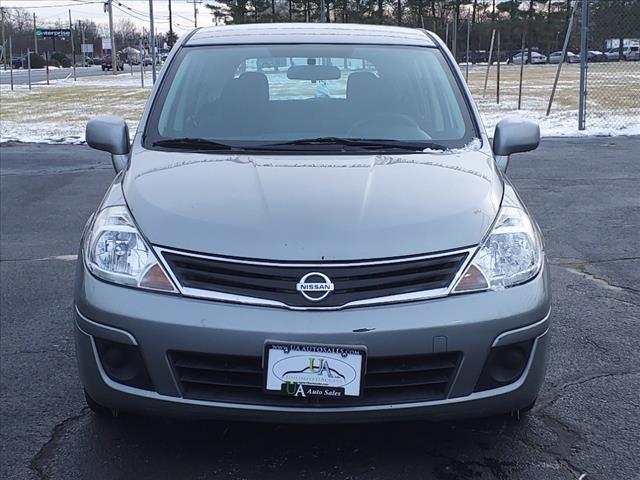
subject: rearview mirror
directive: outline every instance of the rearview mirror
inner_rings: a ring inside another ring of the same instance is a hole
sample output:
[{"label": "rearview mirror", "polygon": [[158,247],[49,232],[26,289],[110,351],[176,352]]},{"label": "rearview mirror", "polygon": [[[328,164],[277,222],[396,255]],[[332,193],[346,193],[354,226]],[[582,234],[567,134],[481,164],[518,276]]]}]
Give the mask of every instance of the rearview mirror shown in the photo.
[{"label": "rearview mirror", "polygon": [[339,68],[329,65],[292,65],[287,71],[287,78],[294,80],[308,80],[312,81],[329,80],[335,80],[340,79],[341,75]]},{"label": "rearview mirror", "polygon": [[117,173],[126,168],[130,151],[130,142],[128,126],[124,120],[118,117],[110,116],[99,116],[90,120],[87,125],[85,135],[86,141],[89,146],[98,150],[105,151],[111,153],[113,167]]},{"label": "rearview mirror", "polygon": [[538,124],[533,122],[517,118],[508,118],[500,121],[496,126],[493,141],[493,150],[498,166],[503,172],[507,169],[510,154],[525,152],[534,150],[538,147],[540,140],[540,130]]}]

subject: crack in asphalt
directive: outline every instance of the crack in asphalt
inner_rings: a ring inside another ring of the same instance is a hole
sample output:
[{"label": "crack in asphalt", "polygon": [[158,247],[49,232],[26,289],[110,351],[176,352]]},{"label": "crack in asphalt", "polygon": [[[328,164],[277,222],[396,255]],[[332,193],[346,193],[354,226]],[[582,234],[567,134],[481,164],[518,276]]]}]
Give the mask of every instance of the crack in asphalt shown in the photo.
[{"label": "crack in asphalt", "polygon": [[613,296],[603,295],[596,295],[596,296],[591,297],[595,299],[602,298],[613,300],[626,305],[631,306],[640,306],[640,304],[634,302],[629,300],[624,300],[617,298]]},{"label": "crack in asphalt", "polygon": [[588,262],[580,262],[582,263],[564,264],[565,269],[571,273],[581,276],[586,279],[591,281],[601,287],[607,289],[617,291],[625,291],[635,295],[640,294],[640,290],[632,287],[612,283],[608,280],[591,273],[586,270],[587,266],[591,264]]},{"label": "crack in asphalt", "polygon": [[34,176],[56,175],[73,174],[90,172],[113,169],[110,165],[97,165],[95,166],[90,166],[78,168],[71,167],[67,168],[62,167],[60,168],[43,169],[33,170],[26,170],[6,169],[0,172],[0,177]]},{"label": "crack in asphalt", "polygon": [[[544,412],[540,412],[539,417],[550,432],[557,436],[559,440],[557,444],[546,448],[523,437],[515,436],[505,432],[509,419],[505,416],[502,425],[497,433],[469,428],[468,431],[485,435],[505,436],[513,441],[521,444],[528,449],[540,453],[542,463],[559,470],[563,469],[579,480],[587,478],[587,473],[583,471],[568,458],[573,450],[575,444],[583,438],[582,433],[554,417]],[[436,460],[445,460],[447,464],[434,466],[435,477],[441,480],[455,480],[476,478],[483,473],[479,470],[489,471],[496,479],[510,479],[514,473],[521,470],[528,465],[536,465],[540,463],[533,461],[520,464],[496,459],[485,455],[481,460],[464,460],[433,450],[427,450],[426,454]],[[543,459],[550,457],[556,464],[549,464]],[[556,446],[565,447],[558,450]]]},{"label": "crack in asphalt", "polygon": [[[552,446],[547,448],[541,446],[534,442],[530,441],[524,437],[516,437],[506,434],[505,436],[516,442],[520,443],[528,449],[533,450],[544,456],[548,456],[556,462],[559,469],[564,469],[574,476],[578,479],[584,479],[587,473],[581,473],[581,470],[568,459],[566,453],[555,451]],[[581,438],[581,434],[567,425],[555,418],[547,414],[541,412],[540,417],[542,421],[549,430],[559,438],[557,444],[562,446],[570,442],[574,443]]]},{"label": "crack in asphalt", "polygon": [[81,413],[71,416],[63,420],[54,426],[52,430],[49,438],[32,458],[29,464],[30,468],[36,475],[40,479],[45,480],[49,478],[49,474],[45,470],[45,465],[47,461],[53,454],[54,450],[60,441],[61,437],[68,425],[77,421],[87,415],[89,408],[85,406],[81,411]]},{"label": "crack in asphalt", "polygon": [[66,354],[73,351],[73,347],[70,345],[63,348],[46,349],[36,350],[21,350],[14,353],[17,355],[24,355],[39,354],[58,353],[62,353]]},{"label": "crack in asphalt", "polygon": [[627,261],[640,260],[640,256],[633,256],[629,257],[620,257],[609,259],[593,260],[577,261],[579,260],[565,261],[561,259],[553,259],[549,262],[554,265],[565,266],[570,266],[582,264],[599,264],[615,262],[623,261]]},{"label": "crack in asphalt", "polygon": [[640,374],[640,370],[622,370],[624,371],[606,372],[594,374],[564,383],[555,389],[553,397],[546,401],[537,405],[533,409],[534,412],[539,412],[544,415],[546,414],[542,410],[552,405],[564,396],[564,390],[576,386],[595,380],[599,379],[619,376],[634,375]]},{"label": "crack in asphalt", "polygon": [[[591,375],[564,383],[555,389],[555,395],[550,399],[534,407],[533,412],[537,413],[542,421],[560,440],[555,444],[561,446],[574,444],[583,437],[581,432],[544,411],[564,396],[564,391],[569,388],[587,383],[594,380],[618,376],[635,375],[640,374],[640,370],[608,372]],[[553,447],[545,448],[524,439],[506,435],[511,439],[519,441],[526,446],[544,454],[550,455],[561,466],[567,470],[579,480],[587,478],[587,473],[583,471],[569,460],[566,453],[554,451]]]},{"label": "crack in asphalt", "polygon": [[8,259],[0,259],[0,263],[25,262],[54,261],[73,261],[77,260],[77,254],[70,254],[68,255],[62,255],[52,256],[40,258],[30,258]]},{"label": "crack in asphalt", "polygon": [[[437,462],[439,460],[447,463],[433,465],[433,470],[436,478],[440,480],[470,480],[477,477],[482,474],[482,470],[491,472],[492,475],[499,480],[511,478],[510,474],[514,471],[521,469],[516,463],[507,461],[502,461],[492,457],[484,456],[481,461],[469,459],[465,460],[437,451],[437,447],[425,450],[425,454],[432,458]],[[473,428],[466,428],[465,430],[475,433],[480,433],[484,435],[490,434],[490,432]],[[506,427],[507,423],[507,418],[505,417],[499,432],[496,436],[500,436]]]},{"label": "crack in asphalt", "polygon": [[435,465],[434,468],[435,477],[440,480],[459,480],[476,478],[480,472],[476,471],[470,467],[475,467],[482,470],[488,470],[496,478],[500,480],[505,480],[511,478],[509,474],[520,469],[514,462],[505,461],[501,461],[491,457],[483,457],[483,461],[473,460],[461,460],[441,453],[429,452],[427,454],[432,458],[446,461],[446,465]]}]

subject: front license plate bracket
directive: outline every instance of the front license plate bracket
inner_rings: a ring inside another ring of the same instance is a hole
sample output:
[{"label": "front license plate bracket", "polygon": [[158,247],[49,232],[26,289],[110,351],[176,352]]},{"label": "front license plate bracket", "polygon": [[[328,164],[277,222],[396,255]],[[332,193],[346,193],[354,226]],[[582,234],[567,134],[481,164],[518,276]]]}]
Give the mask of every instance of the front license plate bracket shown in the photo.
[{"label": "front license plate bracket", "polygon": [[264,372],[264,392],[303,398],[329,398],[334,399],[358,397],[362,395],[363,383],[366,361],[366,348],[362,346],[328,345],[273,341],[266,341],[263,360]]}]

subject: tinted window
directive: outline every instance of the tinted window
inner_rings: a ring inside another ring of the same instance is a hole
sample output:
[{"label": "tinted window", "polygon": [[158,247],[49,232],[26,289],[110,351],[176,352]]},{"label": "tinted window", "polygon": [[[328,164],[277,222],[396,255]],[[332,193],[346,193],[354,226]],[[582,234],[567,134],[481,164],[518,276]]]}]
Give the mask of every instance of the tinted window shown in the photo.
[{"label": "tinted window", "polygon": [[250,46],[184,47],[169,67],[166,78],[154,103],[145,134],[146,147],[162,140],[181,138],[197,138],[241,146],[258,146],[270,143],[329,137],[356,139],[381,139],[442,144],[447,147],[462,147],[478,136],[467,105],[447,63],[436,48],[351,45],[256,45]]}]

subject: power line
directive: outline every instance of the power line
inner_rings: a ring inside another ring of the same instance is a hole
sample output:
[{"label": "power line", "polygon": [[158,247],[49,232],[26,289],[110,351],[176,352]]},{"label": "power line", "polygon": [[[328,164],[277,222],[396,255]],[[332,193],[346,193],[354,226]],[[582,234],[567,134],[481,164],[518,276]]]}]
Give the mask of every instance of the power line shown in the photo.
[{"label": "power line", "polygon": [[[116,0],[117,4],[131,11],[139,14],[145,16],[148,20],[149,16],[146,12],[139,11],[127,5],[122,2]],[[193,19],[184,16],[173,12],[173,16],[181,18],[186,21],[191,22]],[[167,20],[169,19],[169,15],[159,15],[154,12],[154,20],[159,18]],[[129,1],[135,1],[131,0]]]},{"label": "power line", "polygon": [[83,5],[96,4],[100,4],[105,2],[97,0],[92,0],[82,1],[78,0],[78,1],[74,3],[49,5],[41,5],[27,6],[29,7],[23,6],[15,6],[7,5],[9,6],[3,4],[3,8],[6,9],[12,8],[15,9],[25,9],[32,10],[30,9],[52,8],[65,7]]},{"label": "power line", "polygon": [[117,3],[113,3],[113,7],[122,12],[138,20],[145,21],[146,23],[149,19],[149,17],[143,17],[138,14],[133,13],[123,9]]}]

